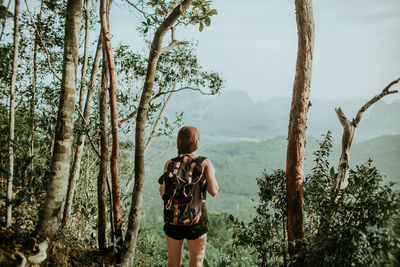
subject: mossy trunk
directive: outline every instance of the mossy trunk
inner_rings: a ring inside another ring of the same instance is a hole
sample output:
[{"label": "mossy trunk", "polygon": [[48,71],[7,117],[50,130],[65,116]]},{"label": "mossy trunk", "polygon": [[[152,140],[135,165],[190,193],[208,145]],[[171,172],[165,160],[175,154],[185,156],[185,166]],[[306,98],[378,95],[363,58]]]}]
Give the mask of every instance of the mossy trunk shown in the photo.
[{"label": "mossy trunk", "polygon": [[74,121],[74,113],[76,90],[78,58],[79,38],[81,19],[81,0],[68,0],[67,4],[65,30],[63,66],[60,98],[57,121],[54,146],[49,181],[47,187],[47,194],[45,202],[42,206],[38,223],[36,227],[36,234],[42,237],[53,237],[59,227],[63,211],[63,206],[66,194],[71,157]]}]

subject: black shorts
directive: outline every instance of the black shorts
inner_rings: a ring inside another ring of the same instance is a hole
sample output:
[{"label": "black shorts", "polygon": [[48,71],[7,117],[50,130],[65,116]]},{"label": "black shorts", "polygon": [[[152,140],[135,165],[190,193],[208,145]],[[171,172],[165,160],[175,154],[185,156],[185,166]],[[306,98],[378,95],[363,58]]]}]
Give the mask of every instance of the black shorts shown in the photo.
[{"label": "black shorts", "polygon": [[204,203],[203,202],[202,209],[202,214],[199,222],[195,225],[188,226],[178,225],[174,225],[166,223],[164,225],[163,229],[166,235],[171,238],[178,240],[188,239],[189,240],[193,240],[197,239],[203,235],[204,234],[208,232],[208,222],[207,211]]}]

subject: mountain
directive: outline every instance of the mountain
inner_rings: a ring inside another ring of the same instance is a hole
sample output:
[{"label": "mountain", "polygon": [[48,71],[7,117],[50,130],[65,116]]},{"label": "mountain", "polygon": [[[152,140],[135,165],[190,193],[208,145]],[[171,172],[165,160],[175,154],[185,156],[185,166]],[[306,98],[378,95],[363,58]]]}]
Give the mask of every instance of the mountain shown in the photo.
[{"label": "mountain", "polygon": [[[216,175],[220,188],[220,192],[216,198],[208,197],[207,204],[210,212],[215,213],[228,212],[247,221],[254,212],[252,199],[257,200],[257,189],[256,178],[261,176],[263,171],[271,172],[277,169],[285,169],[285,164],[287,140],[285,136],[281,136],[258,142],[231,142],[216,144],[201,144],[199,154],[209,157],[216,169]],[[400,139],[400,135],[393,136],[383,136],[353,145],[351,151],[350,164],[353,169],[357,165],[366,163],[369,158],[373,159],[373,165],[377,167],[379,171],[387,176],[385,182],[394,181],[400,183]],[[162,218],[154,210],[161,209],[157,179],[161,175],[163,164],[177,152],[172,147],[168,154],[163,154],[149,164],[146,169],[146,177],[143,203],[146,220],[160,222]],[[314,157],[312,153],[318,149],[322,137],[316,138],[308,137],[305,154],[306,159],[305,168],[305,174],[310,173],[314,165]],[[332,166],[336,169],[340,158],[341,148],[339,144],[333,147],[329,160]],[[400,188],[397,184],[395,188]]]},{"label": "mountain", "polygon": [[[200,96],[194,92],[186,91],[180,92],[173,96],[165,113],[172,117],[175,112],[184,111],[184,124],[194,125],[199,128],[202,138],[212,143],[240,140],[265,140],[287,134],[291,98],[275,98],[265,102],[252,100],[246,92],[241,91],[227,90],[217,96]],[[329,101],[310,98],[312,105],[309,110],[308,116],[307,135],[317,137],[330,130],[336,142],[341,141],[342,128],[335,111],[335,107],[341,107],[347,118],[351,120],[362,105],[366,103],[365,99],[340,101]],[[400,111],[400,101],[396,101],[390,104],[380,101],[366,111],[356,131],[354,142],[362,142],[383,135],[400,134],[400,121],[395,117]]]}]

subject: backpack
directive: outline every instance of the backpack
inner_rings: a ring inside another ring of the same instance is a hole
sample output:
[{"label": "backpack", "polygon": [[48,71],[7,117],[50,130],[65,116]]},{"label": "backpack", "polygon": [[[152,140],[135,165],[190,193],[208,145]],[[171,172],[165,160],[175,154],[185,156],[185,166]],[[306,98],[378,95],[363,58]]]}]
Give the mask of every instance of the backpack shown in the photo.
[{"label": "backpack", "polygon": [[[199,222],[201,215],[202,203],[206,195],[206,180],[203,176],[204,169],[200,164],[207,158],[199,156],[195,158],[192,158],[188,155],[183,155],[185,156],[173,158],[167,167],[167,171],[160,177],[158,181],[160,184],[165,183],[165,192],[163,196],[164,204],[164,222],[175,225],[193,225]],[[185,157],[189,157],[192,159],[187,163],[183,162]]]}]

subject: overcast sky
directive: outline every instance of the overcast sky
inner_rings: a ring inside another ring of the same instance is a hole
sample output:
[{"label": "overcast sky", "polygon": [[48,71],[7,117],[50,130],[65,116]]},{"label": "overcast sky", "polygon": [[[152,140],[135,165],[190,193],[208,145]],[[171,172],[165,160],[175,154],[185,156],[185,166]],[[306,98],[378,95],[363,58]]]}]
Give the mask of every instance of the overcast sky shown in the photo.
[{"label": "overcast sky", "polygon": [[[213,6],[220,13],[212,18],[211,27],[199,32],[197,27],[192,26],[185,30],[177,31],[177,40],[199,40],[198,53],[201,62],[205,67],[220,72],[226,81],[226,90],[245,90],[253,99],[268,100],[274,97],[291,96],[297,52],[297,35],[294,0],[214,0]],[[315,28],[315,44],[311,96],[324,99],[370,98],[390,82],[400,76],[400,0],[349,0],[345,1],[329,0],[313,1]],[[126,4],[114,1],[111,20],[111,31],[114,36],[113,43],[121,42],[134,46],[139,44],[135,28],[141,16],[132,14]],[[399,95],[387,97],[387,100],[400,99]]]}]

